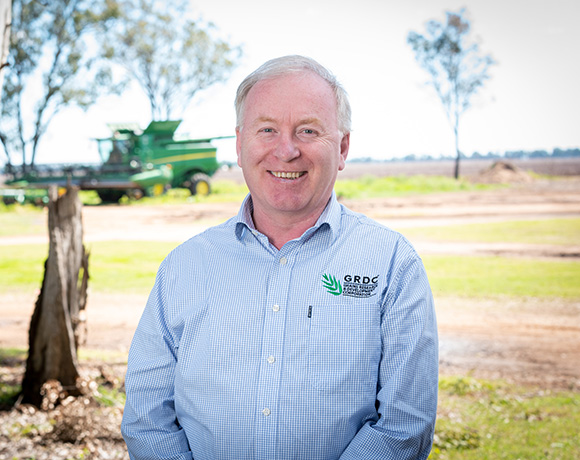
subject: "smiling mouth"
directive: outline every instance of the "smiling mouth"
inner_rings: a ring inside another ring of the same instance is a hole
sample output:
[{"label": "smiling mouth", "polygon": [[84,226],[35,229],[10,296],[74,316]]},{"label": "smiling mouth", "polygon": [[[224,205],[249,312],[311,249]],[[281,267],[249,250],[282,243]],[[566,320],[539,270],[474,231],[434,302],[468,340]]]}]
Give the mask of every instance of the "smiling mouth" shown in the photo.
[{"label": "smiling mouth", "polygon": [[278,178],[289,179],[293,180],[298,178],[305,174],[305,171],[299,172],[285,172],[273,171],[269,171],[272,175]]}]

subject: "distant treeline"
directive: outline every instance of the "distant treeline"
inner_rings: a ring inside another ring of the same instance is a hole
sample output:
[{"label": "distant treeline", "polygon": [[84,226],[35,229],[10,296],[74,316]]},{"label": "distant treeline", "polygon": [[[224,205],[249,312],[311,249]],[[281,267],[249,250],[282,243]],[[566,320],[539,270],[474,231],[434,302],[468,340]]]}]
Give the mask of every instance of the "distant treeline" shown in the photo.
[{"label": "distant treeline", "polygon": [[[514,151],[507,151],[503,153],[489,152],[486,154],[475,152],[469,156],[462,155],[462,159],[468,160],[473,159],[500,159],[504,158],[515,159],[542,158],[561,158],[580,157],[580,148],[566,149],[555,148],[551,152],[546,150],[540,150],[526,151],[522,150]],[[410,154],[403,157],[392,158],[385,160],[379,160],[370,157],[354,158],[349,162],[357,162],[361,163],[383,161],[387,162],[404,161],[450,161],[455,160],[455,156],[438,156]]]}]

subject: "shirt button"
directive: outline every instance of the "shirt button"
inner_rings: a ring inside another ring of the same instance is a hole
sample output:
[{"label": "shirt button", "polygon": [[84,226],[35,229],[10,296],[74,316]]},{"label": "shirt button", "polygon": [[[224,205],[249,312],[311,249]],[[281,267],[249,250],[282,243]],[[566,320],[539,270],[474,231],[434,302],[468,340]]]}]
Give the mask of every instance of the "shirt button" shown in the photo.
[{"label": "shirt button", "polygon": [[274,312],[278,312],[280,310],[280,306],[276,304],[274,305],[273,305],[272,309]]},{"label": "shirt button", "polygon": [[275,361],[275,357],[271,355],[267,358],[267,360],[269,364],[273,364]]},{"label": "shirt button", "polygon": [[285,257],[281,257],[279,261],[281,265],[286,265],[287,263],[287,258]]},{"label": "shirt button", "polygon": [[266,417],[270,415],[271,413],[271,412],[269,408],[265,408],[262,410],[262,414]]}]

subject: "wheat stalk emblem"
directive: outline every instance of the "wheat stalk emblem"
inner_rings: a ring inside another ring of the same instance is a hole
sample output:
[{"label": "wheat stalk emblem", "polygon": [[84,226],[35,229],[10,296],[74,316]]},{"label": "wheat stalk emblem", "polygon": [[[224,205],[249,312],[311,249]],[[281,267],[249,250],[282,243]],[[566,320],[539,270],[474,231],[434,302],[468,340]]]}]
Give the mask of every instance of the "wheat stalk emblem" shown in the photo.
[{"label": "wheat stalk emblem", "polygon": [[337,296],[342,294],[342,287],[340,281],[336,280],[335,276],[324,274],[322,277],[322,282],[324,286],[330,294]]}]

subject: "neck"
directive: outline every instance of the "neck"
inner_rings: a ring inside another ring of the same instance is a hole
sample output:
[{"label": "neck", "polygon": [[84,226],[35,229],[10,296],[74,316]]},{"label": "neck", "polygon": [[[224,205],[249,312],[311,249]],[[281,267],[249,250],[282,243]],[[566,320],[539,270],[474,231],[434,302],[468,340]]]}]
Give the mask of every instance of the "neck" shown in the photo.
[{"label": "neck", "polygon": [[268,237],[270,243],[280,250],[288,241],[298,238],[303,235],[305,231],[314,226],[318,219],[319,215],[313,216],[302,217],[290,214],[289,216],[276,216],[264,215],[254,209],[253,216],[254,224],[257,230]]}]

